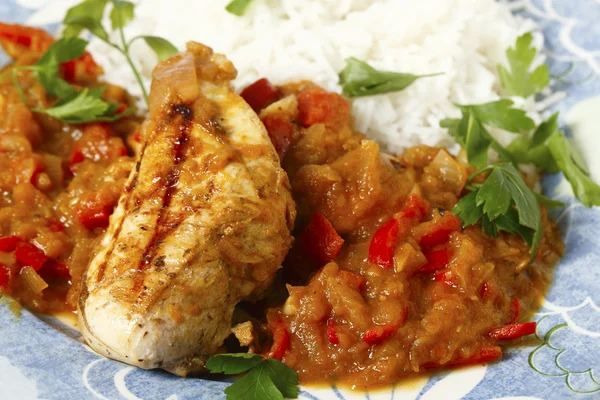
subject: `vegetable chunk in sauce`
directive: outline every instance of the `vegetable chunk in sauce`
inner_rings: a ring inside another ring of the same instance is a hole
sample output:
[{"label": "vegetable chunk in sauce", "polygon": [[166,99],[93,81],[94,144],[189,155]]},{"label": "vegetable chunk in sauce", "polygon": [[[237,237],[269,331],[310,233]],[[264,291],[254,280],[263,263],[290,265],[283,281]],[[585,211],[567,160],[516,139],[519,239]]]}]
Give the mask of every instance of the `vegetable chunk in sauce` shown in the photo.
[{"label": "vegetable chunk in sauce", "polygon": [[[505,234],[494,237],[486,235],[478,225],[462,229],[460,220],[450,211],[465,192],[467,177],[476,170],[443,149],[417,145],[396,158],[383,154],[378,145],[353,129],[348,104],[340,95],[326,92],[307,81],[279,87],[282,99],[260,111],[263,121],[277,120],[293,124],[294,132],[281,162],[289,175],[298,209],[297,239],[283,267],[289,293],[285,304],[268,312],[269,326],[275,331],[285,330],[289,343],[283,348],[278,344],[279,355],[285,363],[298,371],[301,382],[336,381],[362,388],[388,384],[409,375],[432,369],[489,362],[502,356],[501,340],[518,338],[535,331],[535,323],[523,323],[540,305],[563,247],[556,227],[543,209],[543,236],[534,260],[530,262],[530,248],[521,238]],[[324,219],[337,235],[322,228],[320,240],[300,240],[314,223],[315,216]],[[333,247],[342,240],[343,245],[333,258],[318,257],[331,241]],[[275,138],[279,131],[269,132]]]}]

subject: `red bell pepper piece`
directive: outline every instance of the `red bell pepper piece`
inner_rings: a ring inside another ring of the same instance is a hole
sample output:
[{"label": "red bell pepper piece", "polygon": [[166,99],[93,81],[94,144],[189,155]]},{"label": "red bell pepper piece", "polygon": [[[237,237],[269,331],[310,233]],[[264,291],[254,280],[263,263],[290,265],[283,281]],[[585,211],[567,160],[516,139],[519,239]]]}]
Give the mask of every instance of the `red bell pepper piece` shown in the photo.
[{"label": "red bell pepper piece", "polygon": [[376,326],[375,328],[367,330],[363,335],[362,341],[369,344],[376,344],[386,339],[394,333],[398,328],[397,326],[393,325],[384,325],[382,326]]},{"label": "red bell pepper piece", "polygon": [[327,332],[326,330],[328,340],[330,343],[335,345],[339,344],[339,338],[337,335],[335,328],[335,322],[332,318],[327,321]]},{"label": "red bell pepper piece", "polygon": [[21,241],[21,239],[17,236],[7,236],[5,237],[1,237],[0,240],[0,251],[3,252],[11,252],[15,250],[17,246]]},{"label": "red bell pepper piece", "polygon": [[41,249],[30,243],[26,242],[19,242],[15,250],[15,258],[17,262],[20,266],[28,266],[32,267],[37,272],[48,260],[48,258]]},{"label": "red bell pepper piece", "polygon": [[368,255],[369,261],[378,265],[384,268],[389,268],[393,266],[393,258],[399,237],[399,223],[397,219],[393,218],[378,229],[375,233],[370,243]]},{"label": "red bell pepper piece", "polygon": [[312,255],[319,264],[324,264],[333,260],[338,256],[341,251],[344,241],[337,233],[331,224],[323,214],[317,211],[312,218],[304,230],[300,235],[298,239],[304,249]]},{"label": "red bell pepper piece", "polygon": [[59,221],[53,220],[49,220],[47,224],[50,230],[54,232],[61,232],[65,230],[65,226]]},{"label": "red bell pepper piece", "polygon": [[365,279],[360,275],[347,271],[340,270],[337,275],[345,282],[347,286],[357,291],[361,291],[364,285]]},{"label": "red bell pepper piece", "polygon": [[408,218],[415,219],[420,221],[428,214],[429,210],[429,206],[427,202],[420,196],[416,194],[411,194],[408,199],[406,203],[402,212],[402,216]]},{"label": "red bell pepper piece", "polygon": [[498,359],[502,354],[502,349],[498,346],[492,346],[494,347],[485,348],[468,357],[452,361],[446,364],[448,366],[462,366],[482,364]]},{"label": "red bell pepper piece", "polygon": [[68,268],[66,264],[59,263],[54,260],[50,260],[46,262],[40,270],[39,273],[44,279],[48,278],[53,279],[51,278],[58,279],[70,279],[71,275]]},{"label": "red bell pepper piece", "polygon": [[108,228],[110,215],[112,214],[113,208],[113,204],[103,204],[94,199],[90,199],[89,201],[85,201],[78,203],[75,209],[75,213],[79,221],[86,229],[91,230],[98,228]]},{"label": "red bell pepper piece", "polygon": [[76,59],[68,61],[62,64],[60,69],[62,76],[67,82],[72,83],[84,81],[88,78],[89,79],[93,78],[100,74],[102,70],[92,57],[90,53],[86,51],[82,56]]},{"label": "red bell pepper piece", "polygon": [[528,335],[534,334],[536,331],[536,322],[529,322],[525,323],[519,323],[511,324],[498,328],[492,330],[489,334],[490,337],[496,340],[506,340],[518,338]]},{"label": "red bell pepper piece", "polygon": [[447,277],[446,273],[447,274],[448,270],[444,269],[434,274],[433,279],[435,281],[442,282],[447,285],[451,287],[456,287],[457,283],[452,279]]},{"label": "red bell pepper piece", "polygon": [[[0,42],[7,42],[38,52],[46,51],[52,44],[54,42],[54,38],[47,32],[41,29],[15,24],[8,24],[0,22]],[[11,52],[11,56],[16,55]]]},{"label": "red bell pepper piece", "polygon": [[269,137],[281,160],[282,159],[290,145],[294,134],[294,126],[289,121],[274,115],[268,115],[262,119],[262,121],[268,133]]},{"label": "red bell pepper piece", "polygon": [[0,264],[0,289],[4,289],[8,287],[10,280],[10,273],[9,269],[6,265],[2,264]]},{"label": "red bell pepper piece", "polygon": [[350,107],[348,102],[341,96],[335,93],[327,92],[321,89],[309,89],[301,92],[297,95],[298,107],[298,122],[305,127],[308,127],[318,123],[324,123],[326,126],[331,127],[346,123],[350,115]]},{"label": "red bell pepper piece", "polygon": [[515,298],[511,300],[511,304],[510,305],[512,316],[510,322],[509,320],[509,324],[513,324],[514,323],[518,320],[520,313],[520,303],[518,299],[519,298]]},{"label": "red bell pepper piece", "polygon": [[281,361],[286,352],[290,347],[290,335],[288,331],[283,322],[284,321],[278,320],[272,327],[273,339],[273,343],[268,355],[269,358],[273,358]]},{"label": "red bell pepper piece", "polygon": [[278,90],[266,78],[262,78],[245,88],[240,95],[251,107],[257,114],[263,109],[280,99],[280,95]]},{"label": "red bell pepper piece", "polygon": [[432,273],[438,271],[447,267],[450,262],[450,256],[447,248],[442,248],[437,250],[429,252],[424,254],[427,260],[427,264],[426,264],[417,271],[417,273],[422,274],[427,274]]},{"label": "red bell pepper piece", "polygon": [[479,294],[481,298],[485,297],[487,293],[488,293],[490,289],[489,288],[489,283],[486,281],[485,283],[484,281],[480,289],[480,293]]},{"label": "red bell pepper piece", "polygon": [[432,232],[426,234],[420,238],[419,243],[420,247],[424,250],[430,250],[437,246],[448,242],[451,233],[461,230],[462,224],[459,218],[449,212],[446,212],[435,226]]}]

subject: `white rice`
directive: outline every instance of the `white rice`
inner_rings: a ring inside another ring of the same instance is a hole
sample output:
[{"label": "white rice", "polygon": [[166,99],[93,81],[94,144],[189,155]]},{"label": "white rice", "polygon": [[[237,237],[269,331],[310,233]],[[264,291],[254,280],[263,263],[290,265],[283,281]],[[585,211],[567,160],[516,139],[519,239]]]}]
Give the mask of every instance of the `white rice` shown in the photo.
[{"label": "white rice", "polygon": [[[136,8],[136,17],[126,29],[127,38],[145,34],[161,36],[168,39],[182,50],[188,40],[202,41],[233,61],[239,73],[235,86],[241,88],[259,78],[266,77],[277,84],[300,79],[310,79],[329,90],[340,92],[337,73],[344,67],[344,59],[353,56],[366,61],[377,68],[419,74],[443,72],[441,76],[421,79],[405,91],[357,99],[352,104],[357,127],[392,152],[400,152],[407,147],[418,144],[452,146],[453,140],[439,124],[442,118],[459,116],[454,103],[469,104],[497,100],[501,95],[496,65],[506,63],[505,50],[513,45],[517,36],[528,31],[534,31],[534,46],[543,47],[543,38],[534,22],[512,15],[509,5],[488,0],[253,0],[244,16],[238,17],[226,12],[225,6],[230,0],[142,0]],[[105,68],[107,81],[123,85],[133,93],[140,94],[136,81],[121,55],[98,39],[93,39],[90,48],[96,60]],[[140,65],[147,85],[157,59],[141,40],[132,49],[134,60]],[[538,103],[531,99],[516,99],[536,123],[541,120],[549,101]],[[538,56],[536,63],[543,63],[543,56]]]}]

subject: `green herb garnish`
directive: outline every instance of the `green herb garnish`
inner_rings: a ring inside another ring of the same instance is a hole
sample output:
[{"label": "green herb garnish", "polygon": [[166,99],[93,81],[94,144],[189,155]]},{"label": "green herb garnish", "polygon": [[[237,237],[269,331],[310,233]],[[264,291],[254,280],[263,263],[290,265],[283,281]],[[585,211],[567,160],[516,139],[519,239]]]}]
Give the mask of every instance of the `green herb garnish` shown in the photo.
[{"label": "green herb garnish", "polygon": [[259,400],[282,400],[286,398],[297,398],[299,393],[297,372],[276,359],[265,359],[260,355],[244,353],[221,354],[210,357],[205,367],[214,373],[222,373],[230,375],[236,375],[247,371],[246,375],[236,381],[225,389],[228,400]]},{"label": "green herb garnish", "polygon": [[226,6],[226,10],[231,13],[238,16],[242,16],[252,0],[233,0]]},{"label": "green herb garnish", "polygon": [[405,73],[377,70],[365,62],[353,57],[346,59],[346,66],[339,74],[339,82],[343,89],[343,92],[350,97],[358,97],[374,95],[403,90],[419,78],[441,75],[441,73],[424,75],[416,75]]},{"label": "green herb garnish", "polygon": [[513,165],[506,163],[485,167],[469,177],[469,181],[479,174],[489,171],[489,175],[483,184],[471,184],[472,192],[460,200],[453,209],[453,213],[461,219],[464,227],[481,222],[483,231],[495,237],[501,231],[519,235],[531,246],[531,256],[534,257],[541,235],[541,214],[538,199],[538,195],[527,186]]},{"label": "green herb garnish", "polygon": [[531,131],[535,126],[534,122],[526,116],[524,111],[512,107],[514,103],[510,100],[504,99],[478,105],[458,105],[462,115],[462,119],[445,119],[441,121],[440,125],[449,129],[449,134],[466,150],[469,163],[477,167],[483,167],[487,164],[490,147],[497,151],[504,161],[515,163],[512,154],[508,151],[494,139],[486,128],[486,125],[503,129],[515,133]]},{"label": "green herb garnish", "polygon": [[526,98],[540,91],[549,84],[549,74],[548,67],[544,64],[537,67],[533,72],[529,72],[537,51],[531,44],[533,38],[530,32],[518,37],[514,48],[509,48],[506,53],[510,68],[510,71],[505,67],[499,64],[498,69],[502,86],[508,95],[513,96],[520,96]]},{"label": "green herb garnish", "polygon": [[[132,70],[141,89],[145,100],[148,101],[148,95],[140,74],[133,62],[129,53],[131,44],[138,39],[144,39],[151,49],[156,53],[157,57],[161,60],[177,52],[176,48],[165,39],[149,36],[139,36],[127,41],[125,37],[123,28],[134,18],[134,6],[131,2],[120,0],[87,0],[69,9],[63,21],[65,27],[63,33],[64,37],[76,37],[85,29],[120,52],[124,57]],[[110,39],[109,34],[102,24],[102,19],[108,2],[112,4],[110,15],[112,31],[118,32],[119,43],[115,43]]]},{"label": "green herb garnish", "polygon": [[78,91],[71,85],[59,76],[60,64],[82,57],[88,42],[76,37],[64,38],[54,42],[36,63],[30,66],[21,66],[13,68],[9,71],[12,75],[12,80],[20,95],[22,102],[26,105],[26,99],[18,81],[16,74],[20,71],[32,71],[47,93],[58,100],[52,107],[46,109],[36,108],[31,111],[45,114],[67,123],[83,123],[95,121],[112,121],[133,113],[132,108],[116,115],[118,106],[107,102],[101,98],[104,88],[85,89]]}]

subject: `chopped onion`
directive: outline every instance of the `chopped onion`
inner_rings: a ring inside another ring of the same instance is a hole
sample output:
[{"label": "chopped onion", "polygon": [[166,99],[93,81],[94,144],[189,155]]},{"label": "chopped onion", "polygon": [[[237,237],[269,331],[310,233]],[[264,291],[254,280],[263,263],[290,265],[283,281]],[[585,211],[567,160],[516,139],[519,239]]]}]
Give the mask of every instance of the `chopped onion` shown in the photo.
[{"label": "chopped onion", "polygon": [[458,193],[462,190],[466,182],[466,172],[462,166],[445,150],[440,150],[430,165],[431,166],[439,169],[442,179],[456,188]]},{"label": "chopped onion", "polygon": [[25,266],[20,270],[20,275],[28,288],[35,294],[40,294],[44,289],[48,287],[48,285],[42,278],[33,268],[29,266]]}]

